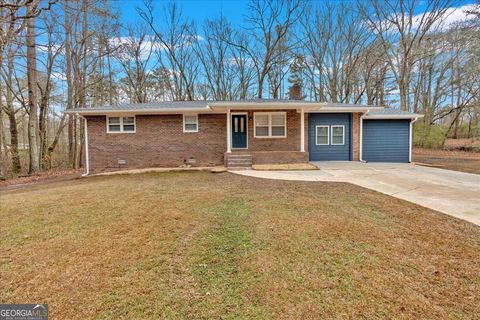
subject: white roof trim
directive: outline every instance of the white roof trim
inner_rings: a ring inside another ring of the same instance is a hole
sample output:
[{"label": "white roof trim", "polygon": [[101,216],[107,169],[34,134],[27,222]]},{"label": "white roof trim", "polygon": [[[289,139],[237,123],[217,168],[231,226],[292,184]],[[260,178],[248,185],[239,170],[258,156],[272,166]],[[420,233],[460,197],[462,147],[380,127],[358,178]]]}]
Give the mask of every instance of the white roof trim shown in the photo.
[{"label": "white roof trim", "polygon": [[384,114],[370,115],[369,111],[383,110],[385,107],[377,106],[340,104],[323,102],[307,102],[303,101],[287,102],[257,102],[233,101],[231,102],[211,102],[203,107],[186,107],[164,108],[135,108],[131,109],[125,108],[107,110],[103,109],[87,108],[67,110],[65,114],[76,114],[84,116],[133,114],[142,115],[169,114],[183,114],[187,113],[210,114],[223,114],[227,112],[227,109],[234,110],[259,110],[263,111],[282,110],[295,110],[300,113],[302,109],[307,113],[351,113],[358,112],[365,113],[364,119],[412,119],[422,117],[424,115],[414,114]]},{"label": "white roof trim", "polygon": [[370,110],[380,110],[384,109],[384,107],[380,107],[360,106],[356,107],[352,106],[353,107],[330,107],[314,108],[306,109],[305,112],[312,113],[319,112],[317,113],[327,112],[331,113],[360,112],[366,112]]},{"label": "white roof trim", "polygon": [[224,102],[211,102],[207,105],[213,110],[217,109],[241,109],[246,110],[267,108],[290,109],[303,109],[307,112],[326,112],[360,112],[370,110],[379,110],[384,109],[384,107],[374,106],[347,104],[344,106],[336,106],[333,104],[326,102],[314,102],[296,101],[292,100],[291,102],[244,102],[240,101]]},{"label": "white roof trim", "polygon": [[326,105],[326,103],[322,103],[306,102],[298,101],[298,103],[280,102],[217,102],[212,102],[207,105],[213,110],[217,109],[234,109],[251,110],[255,110],[265,108],[292,109],[307,108],[320,108]]},{"label": "white roof trim", "polygon": [[94,110],[86,108],[84,109],[75,109],[64,111],[68,114],[91,115],[98,115],[121,114],[136,114],[140,115],[169,114],[197,113],[226,113],[224,112],[216,112],[207,107],[205,108],[170,108],[148,109],[129,109],[107,110]]},{"label": "white roof trim", "polygon": [[412,114],[400,115],[396,114],[388,115],[371,115],[367,114],[362,118],[365,119],[411,119],[420,118],[424,117],[424,115],[418,114]]}]

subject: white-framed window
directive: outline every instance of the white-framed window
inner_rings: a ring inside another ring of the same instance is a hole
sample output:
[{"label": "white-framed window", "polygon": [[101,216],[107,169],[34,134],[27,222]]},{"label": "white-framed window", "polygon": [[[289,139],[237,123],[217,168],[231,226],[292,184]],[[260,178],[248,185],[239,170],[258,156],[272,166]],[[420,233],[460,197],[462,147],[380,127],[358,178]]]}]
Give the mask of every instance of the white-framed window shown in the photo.
[{"label": "white-framed window", "polygon": [[328,145],[329,143],[329,126],[325,125],[317,125],[316,128],[316,145]]},{"label": "white-framed window", "polygon": [[287,134],[286,119],[286,112],[259,112],[254,114],[254,138],[285,138]]},{"label": "white-framed window", "polygon": [[130,116],[114,117],[108,116],[107,119],[107,133],[135,133],[136,131],[136,127],[135,116]]},{"label": "white-framed window", "polygon": [[345,126],[343,125],[332,125],[331,128],[331,144],[334,145],[344,145],[345,143]]},{"label": "white-framed window", "polygon": [[189,133],[194,132],[198,132],[198,115],[196,114],[189,115],[187,114],[185,115],[183,115],[183,132]]}]

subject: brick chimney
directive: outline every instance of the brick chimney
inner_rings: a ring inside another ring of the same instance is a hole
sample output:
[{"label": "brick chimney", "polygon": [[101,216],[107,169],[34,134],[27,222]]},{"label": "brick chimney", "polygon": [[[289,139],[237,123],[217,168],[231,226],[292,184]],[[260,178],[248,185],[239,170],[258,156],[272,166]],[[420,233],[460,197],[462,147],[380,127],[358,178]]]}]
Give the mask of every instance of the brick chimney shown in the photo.
[{"label": "brick chimney", "polygon": [[296,83],[289,88],[289,99],[292,100],[301,100],[303,99],[302,94],[302,88],[300,84]]}]

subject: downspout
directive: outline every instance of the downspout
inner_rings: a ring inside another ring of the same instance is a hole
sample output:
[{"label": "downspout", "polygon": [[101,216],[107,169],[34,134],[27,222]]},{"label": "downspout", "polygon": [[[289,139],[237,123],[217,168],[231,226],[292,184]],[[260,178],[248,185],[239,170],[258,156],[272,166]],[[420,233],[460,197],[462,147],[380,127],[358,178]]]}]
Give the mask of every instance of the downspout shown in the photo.
[{"label": "downspout", "polygon": [[360,116],[359,133],[359,161],[364,163],[367,162],[363,160],[363,118],[368,114],[370,110],[367,110],[365,113]]},{"label": "downspout", "polygon": [[84,119],[84,129],[85,149],[85,172],[86,173],[82,174],[82,177],[88,176],[90,173],[89,156],[88,131],[87,118],[83,116],[82,116],[77,113],[77,117],[78,116],[83,119]]},{"label": "downspout", "polygon": [[[227,108],[227,112],[226,114],[227,120],[226,118],[227,124],[227,153],[231,153],[231,142],[232,144],[231,137],[231,113],[230,108]],[[247,120],[248,122],[248,118],[247,116]]]},{"label": "downspout", "polygon": [[410,123],[409,146],[409,161],[411,164],[412,160],[412,156],[413,140],[413,125],[418,119],[418,117],[415,117]]}]

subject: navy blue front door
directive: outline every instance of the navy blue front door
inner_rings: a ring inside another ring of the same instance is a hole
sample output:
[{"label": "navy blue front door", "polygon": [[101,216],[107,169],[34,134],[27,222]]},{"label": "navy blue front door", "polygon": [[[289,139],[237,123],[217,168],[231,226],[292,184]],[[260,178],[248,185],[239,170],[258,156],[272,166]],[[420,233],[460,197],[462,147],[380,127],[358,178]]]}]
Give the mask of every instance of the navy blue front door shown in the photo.
[{"label": "navy blue front door", "polygon": [[235,114],[233,115],[232,116],[232,148],[247,148],[247,115],[241,114],[243,115]]}]

